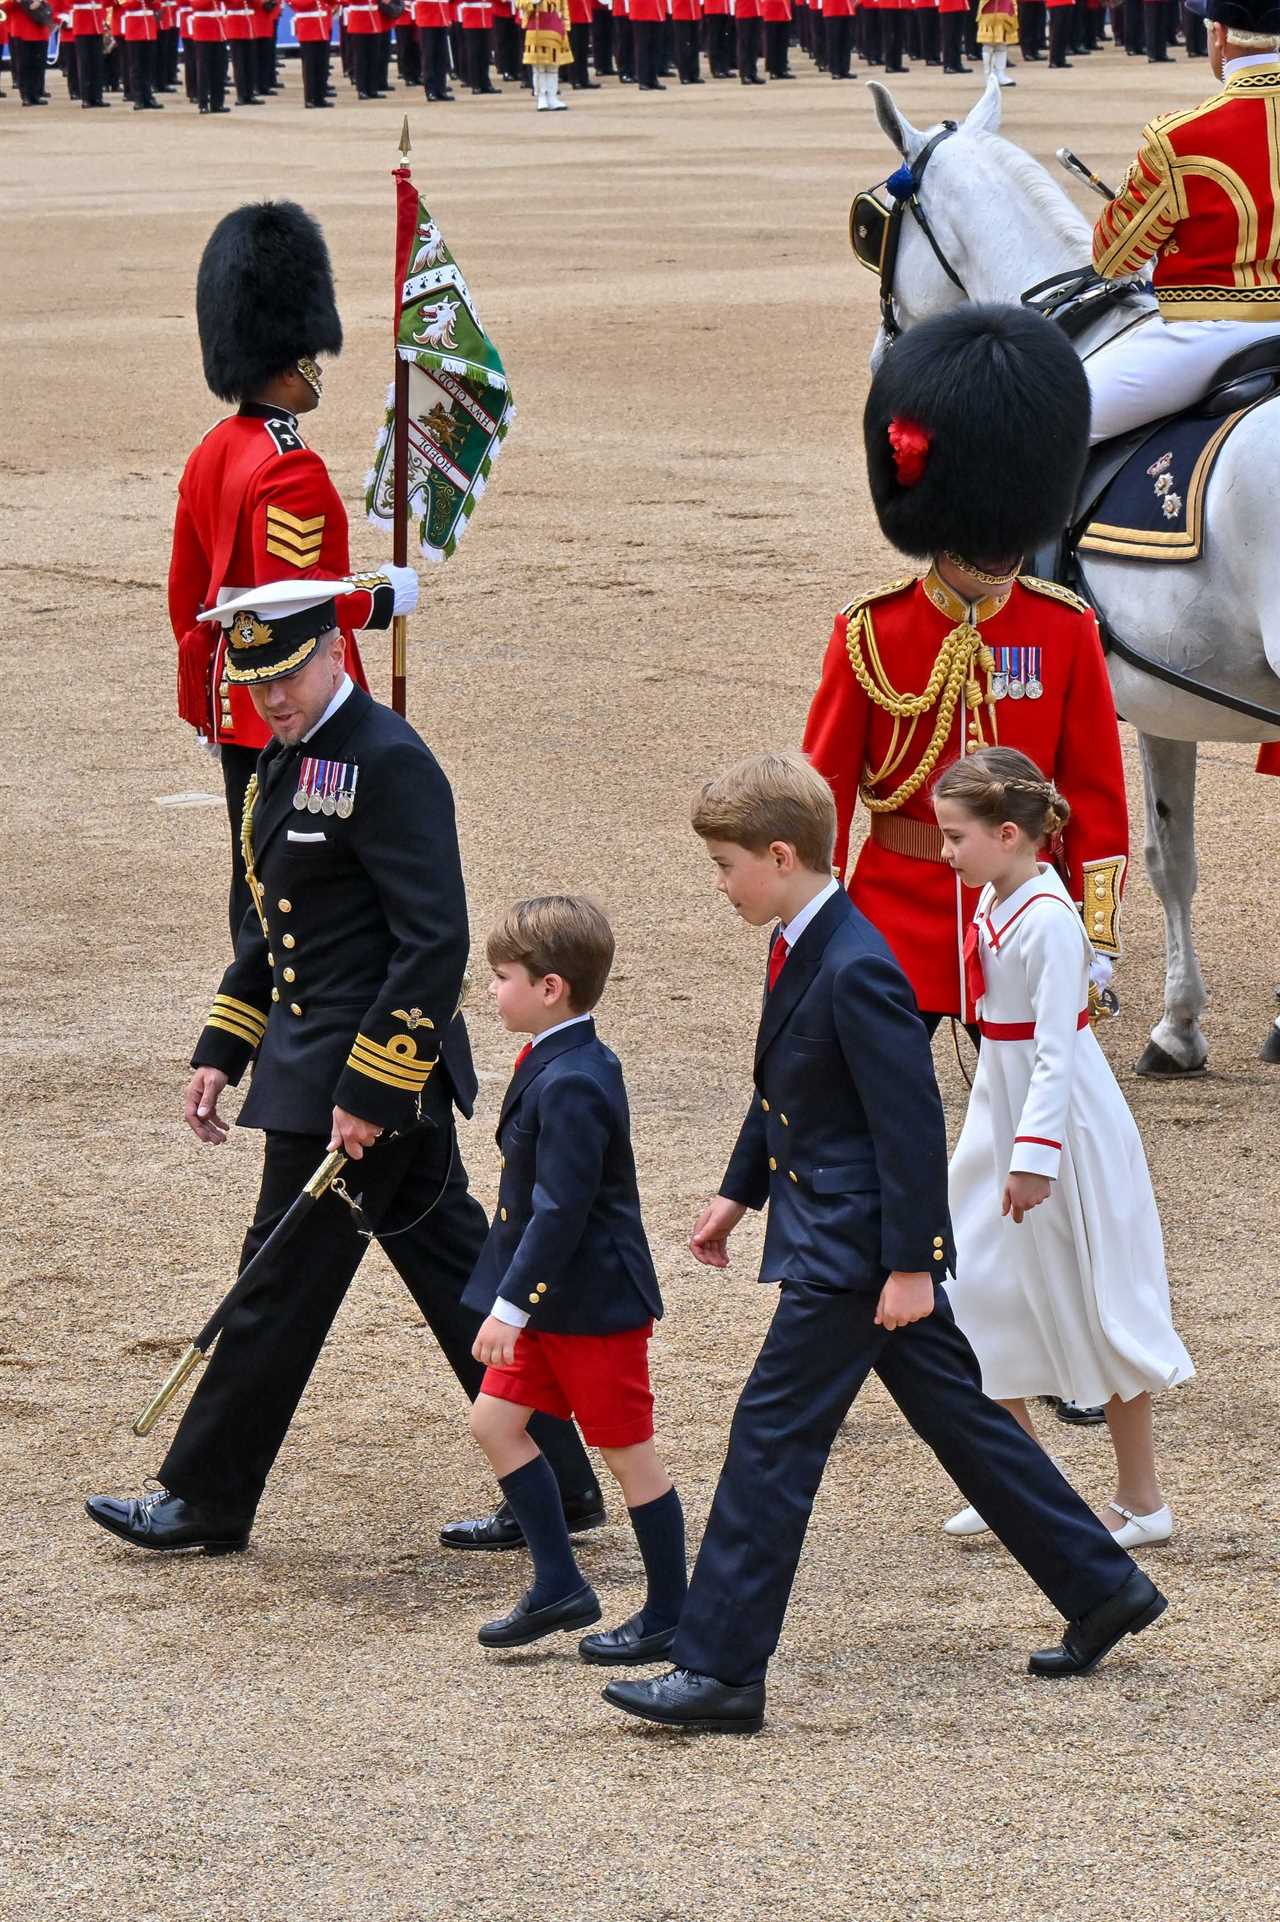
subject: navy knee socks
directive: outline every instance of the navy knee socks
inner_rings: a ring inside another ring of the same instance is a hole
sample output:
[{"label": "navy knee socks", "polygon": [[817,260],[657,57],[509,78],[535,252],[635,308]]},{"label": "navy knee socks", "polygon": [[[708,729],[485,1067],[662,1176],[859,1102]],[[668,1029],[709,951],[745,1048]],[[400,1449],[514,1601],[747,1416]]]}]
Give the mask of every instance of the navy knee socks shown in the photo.
[{"label": "navy knee socks", "polygon": [[586,1581],[574,1557],[559,1489],[553,1471],[541,1453],[523,1467],[498,1480],[502,1492],[521,1527],[533,1562],[534,1578],[530,1593],[530,1608],[540,1608],[560,1601],[583,1586]]},{"label": "navy knee socks", "polygon": [[644,1633],[655,1633],[676,1626],[687,1590],[685,1538],[682,1507],[676,1490],[673,1486],[662,1497],[628,1511],[640,1549],[648,1584],[646,1600],[642,1612]]}]

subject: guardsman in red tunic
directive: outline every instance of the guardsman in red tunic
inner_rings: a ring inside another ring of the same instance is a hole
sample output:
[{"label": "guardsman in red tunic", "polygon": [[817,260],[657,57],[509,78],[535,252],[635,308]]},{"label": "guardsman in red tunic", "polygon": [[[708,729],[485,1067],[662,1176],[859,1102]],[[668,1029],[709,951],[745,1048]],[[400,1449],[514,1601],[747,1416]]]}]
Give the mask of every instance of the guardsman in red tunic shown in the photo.
[{"label": "guardsman in red tunic", "polygon": [[75,44],[78,82],[82,108],[100,108],[110,105],[103,98],[105,78],[104,37],[107,26],[107,10],[100,0],[70,0],[70,32]]},{"label": "guardsman in red tunic", "polygon": [[300,0],[293,16],[294,31],[299,47],[305,109],[326,109],[332,105],[327,96],[331,54],[332,8],[321,0]]},{"label": "guardsman in red tunic", "polygon": [[761,0],[761,16],[763,31],[766,71],[771,79],[781,80],[795,77],[788,65],[788,50],[792,19],[791,0]]},{"label": "guardsman in red tunic", "polygon": [[702,0],[671,0],[676,71],[682,84],[704,84],[700,71],[699,27],[702,16]]},{"label": "guardsman in red tunic", "polygon": [[[305,578],[341,579],[351,575],[346,511],[320,456],[305,446],[297,418],[320,404],[319,354],[338,354],[343,343],[328,254],[319,226],[299,206],[284,202],[244,205],[221,220],[204,250],[197,282],[197,316],[206,382],[221,399],[239,402],[239,411],[211,429],[191,454],[180,482],[169,578],[169,612],[178,650],[178,714],[219,752],[232,831],[233,873],[230,910],[233,942],[249,903],[238,839],[245,791],[269,732],[244,687],[225,676],[226,632],[198,619],[203,610],[267,582]],[[411,569],[396,568],[368,577],[338,604],[338,624],[347,638],[347,671],[360,687],[366,683],[353,631],[384,626],[417,603],[417,581]]]},{"label": "guardsman in red tunic", "polygon": [[1280,0],[1207,0],[1210,66],[1224,86],[1213,98],[1190,110],[1161,116],[1144,128],[1141,147],[1120,191],[1099,216],[1093,235],[1093,265],[1104,278],[1132,275],[1154,260],[1153,282],[1161,318],[1108,345],[1089,365],[1095,441],[1193,405],[1207,390],[1224,359],[1280,328]]},{"label": "guardsman in red tunic", "polygon": [[222,0],[195,0],[188,15],[188,28],[195,51],[195,71],[199,112],[219,114],[231,112],[225,101],[228,70],[228,41],[225,16]]},{"label": "guardsman in red tunic", "polygon": [[1059,329],[1026,309],[965,305],[911,329],[890,350],[871,383],[864,420],[870,486],[881,529],[901,551],[933,558],[924,579],[903,578],[854,602],[838,616],[806,727],[804,750],[834,789],[838,818],[835,870],[846,872],[851,824],[860,796],[871,821],[848,884],[851,897],[890,943],[931,1029],[947,1014],[973,1023],[961,951],[977,902],[945,863],[929,794],[936,773],[963,754],[996,742],[1030,755],[1070,800],[1072,815],[1058,859],[1096,950],[1114,956],[1128,851],[1127,806],[1115,710],[1093,613],[1066,589],[1016,576],[1022,554],[1058,532],[1071,512],[1087,446],[1088,393],[1081,362]]},{"label": "guardsman in red tunic", "polygon": [[710,72],[713,79],[726,79],[731,77],[735,61],[732,0],[702,0],[705,39]]},{"label": "guardsman in red tunic", "polygon": [[413,19],[419,42],[419,64],[425,96],[429,101],[448,102],[457,98],[449,86],[449,31],[454,22],[453,0],[414,0]]},{"label": "guardsman in red tunic", "polygon": [[52,9],[45,5],[37,18],[38,0],[11,0],[6,9],[11,39],[10,51],[14,80],[23,106],[47,104],[48,98],[45,88],[47,52],[52,32]]},{"label": "guardsman in red tunic", "polygon": [[154,97],[155,59],[158,36],[158,22],[156,12],[149,0],[127,0],[119,12],[124,42],[129,93],[134,110],[162,110],[162,104]]},{"label": "guardsman in red tunic", "polygon": [[280,0],[253,0],[252,11],[253,82],[255,91],[259,96],[264,97],[279,91],[276,75],[275,33],[279,17]]},{"label": "guardsman in red tunic", "polygon": [[[590,69],[590,48],[593,7],[592,0],[568,0],[569,28],[568,36],[572,58],[572,85],[575,90],[597,90],[600,84],[592,79]],[[682,4],[696,5],[698,0],[682,0]]]},{"label": "guardsman in red tunic", "polygon": [[736,62],[741,83],[745,85],[765,85],[764,77],[756,71],[762,48],[762,0],[734,0],[734,12],[736,36]]},{"label": "guardsman in red tunic", "polygon": [[856,0],[822,0],[822,26],[825,38],[825,59],[832,79],[839,80],[851,78],[851,55],[856,6]]}]

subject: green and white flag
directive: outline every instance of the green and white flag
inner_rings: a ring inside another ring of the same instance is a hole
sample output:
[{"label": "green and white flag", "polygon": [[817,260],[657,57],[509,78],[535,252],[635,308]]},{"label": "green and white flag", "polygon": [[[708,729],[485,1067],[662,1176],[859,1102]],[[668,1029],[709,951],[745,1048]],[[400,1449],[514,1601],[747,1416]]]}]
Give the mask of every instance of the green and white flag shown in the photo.
[{"label": "green and white flag", "polygon": [[[480,496],[515,413],[502,360],[484,330],[467,285],[438,227],[405,171],[397,173],[397,287],[396,352],[408,365],[408,510],[417,527],[421,551],[429,560],[444,561],[453,553]],[[371,523],[385,532],[395,528],[395,392],[393,384],[366,486],[366,512]]]}]

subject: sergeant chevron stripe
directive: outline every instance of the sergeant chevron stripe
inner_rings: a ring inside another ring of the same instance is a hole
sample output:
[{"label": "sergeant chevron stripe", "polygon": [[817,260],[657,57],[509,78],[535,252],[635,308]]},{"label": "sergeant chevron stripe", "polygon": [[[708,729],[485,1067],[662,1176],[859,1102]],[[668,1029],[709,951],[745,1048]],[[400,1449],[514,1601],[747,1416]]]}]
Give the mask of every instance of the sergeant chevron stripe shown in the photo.
[{"label": "sergeant chevron stripe", "polygon": [[266,546],[269,553],[301,569],[313,566],[319,561],[326,516],[322,514],[308,519],[300,519],[280,507],[268,504],[266,512]]},{"label": "sergeant chevron stripe", "polygon": [[206,1025],[226,1031],[256,1050],[261,1044],[267,1025],[267,1015],[251,1005],[230,996],[219,993],[216,997]]},{"label": "sergeant chevron stripe", "polygon": [[416,1042],[407,1035],[394,1036],[386,1046],[358,1033],[347,1062],[349,1068],[395,1089],[416,1094],[421,1093],[435,1065],[434,1060],[420,1061],[417,1057]]}]

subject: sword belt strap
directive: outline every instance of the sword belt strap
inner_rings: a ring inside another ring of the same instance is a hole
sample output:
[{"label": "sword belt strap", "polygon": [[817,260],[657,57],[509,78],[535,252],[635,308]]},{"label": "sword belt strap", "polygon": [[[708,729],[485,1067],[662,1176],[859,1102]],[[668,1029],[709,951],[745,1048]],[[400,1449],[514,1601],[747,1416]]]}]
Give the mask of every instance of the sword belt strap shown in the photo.
[{"label": "sword belt strap", "polygon": [[937,863],[944,862],[942,833],[935,823],[921,821],[898,813],[874,813],[870,820],[870,839],[889,851],[909,858]]}]

